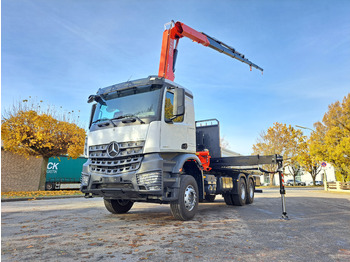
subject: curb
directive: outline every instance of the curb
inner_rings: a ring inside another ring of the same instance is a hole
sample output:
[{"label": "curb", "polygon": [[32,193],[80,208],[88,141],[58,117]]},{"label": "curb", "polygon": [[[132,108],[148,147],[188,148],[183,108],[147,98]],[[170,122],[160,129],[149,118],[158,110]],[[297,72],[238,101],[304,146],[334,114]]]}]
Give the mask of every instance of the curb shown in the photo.
[{"label": "curb", "polygon": [[85,196],[51,196],[53,197],[47,196],[49,197],[37,197],[19,198],[15,198],[1,199],[1,202],[12,202],[21,201],[38,200],[45,200],[58,199],[75,198],[82,198]]}]

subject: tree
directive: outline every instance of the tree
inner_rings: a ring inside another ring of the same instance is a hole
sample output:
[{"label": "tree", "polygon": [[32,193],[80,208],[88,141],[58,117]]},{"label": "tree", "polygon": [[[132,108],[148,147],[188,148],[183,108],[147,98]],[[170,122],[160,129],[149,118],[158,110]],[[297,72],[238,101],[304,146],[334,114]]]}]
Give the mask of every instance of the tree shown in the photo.
[{"label": "tree", "polygon": [[1,132],[4,149],[13,153],[27,157],[32,156],[42,156],[43,158],[39,187],[39,190],[45,190],[46,174],[46,170],[49,158],[61,155],[68,154],[69,157],[76,158],[83,153],[85,134],[85,130],[79,127],[74,123],[58,120],[53,117],[55,111],[49,108],[45,113],[41,110],[40,104],[27,106],[28,100],[24,100],[13,107],[13,108],[6,112],[6,115],[2,116],[2,127]]},{"label": "tree", "polygon": [[[255,154],[269,155],[274,154],[278,154],[283,156],[284,162],[284,168],[288,168],[289,172],[293,175],[294,181],[296,176],[300,170],[300,166],[297,160],[297,156],[300,149],[299,145],[305,138],[301,130],[295,129],[290,125],[283,124],[276,122],[273,126],[268,129],[266,133],[264,130],[260,135],[261,136],[257,139],[257,143],[253,145],[253,150]],[[265,169],[271,172],[275,172],[277,167],[273,166],[264,166]],[[272,182],[275,174],[271,174],[271,180]]]},{"label": "tree", "polygon": [[299,149],[300,147],[299,153],[297,157],[297,160],[305,171],[309,172],[311,176],[313,181],[313,185],[316,186],[316,176],[320,173],[321,169],[321,167],[320,163],[315,156],[310,154],[310,146],[312,142],[310,137],[308,140],[301,143],[300,142]]},{"label": "tree", "polygon": [[350,181],[350,93],[346,96],[345,96],[342,102],[338,101],[330,105],[321,122],[318,122],[314,124],[316,131],[311,134],[310,153],[320,161],[326,161],[332,163],[338,173],[343,181]]},{"label": "tree", "polygon": [[229,149],[230,146],[229,143],[225,138],[226,137],[221,137],[220,140],[220,147],[223,149]]}]

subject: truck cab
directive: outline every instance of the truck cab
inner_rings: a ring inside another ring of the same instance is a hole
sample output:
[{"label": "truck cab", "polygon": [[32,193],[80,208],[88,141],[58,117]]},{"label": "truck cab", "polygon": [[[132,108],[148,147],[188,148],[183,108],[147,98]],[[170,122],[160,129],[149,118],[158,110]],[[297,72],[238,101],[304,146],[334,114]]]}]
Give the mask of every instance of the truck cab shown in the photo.
[{"label": "truck cab", "polygon": [[[90,126],[86,141],[85,150],[88,160],[83,166],[81,191],[90,195],[102,196],[108,202],[109,200],[140,201],[163,203],[169,203],[177,199],[180,182],[180,176],[186,165],[188,173],[196,173],[197,185],[203,186],[201,171],[202,167],[201,162],[196,154],[196,141],[193,96],[190,91],[169,80],[154,75],[147,78],[123,83],[99,89],[97,94],[89,97],[89,102],[93,102],[90,120]],[[199,197],[203,198],[203,191]]]}]

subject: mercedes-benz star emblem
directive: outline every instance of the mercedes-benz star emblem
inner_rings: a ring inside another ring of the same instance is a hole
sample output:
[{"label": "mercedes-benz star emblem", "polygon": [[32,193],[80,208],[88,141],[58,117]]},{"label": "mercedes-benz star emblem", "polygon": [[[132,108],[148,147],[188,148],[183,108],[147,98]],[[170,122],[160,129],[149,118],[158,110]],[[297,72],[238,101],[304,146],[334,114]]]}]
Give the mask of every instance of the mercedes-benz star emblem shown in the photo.
[{"label": "mercedes-benz star emblem", "polygon": [[107,153],[110,158],[112,158],[116,157],[119,153],[119,147],[117,143],[118,142],[112,142],[108,145],[107,149]]}]

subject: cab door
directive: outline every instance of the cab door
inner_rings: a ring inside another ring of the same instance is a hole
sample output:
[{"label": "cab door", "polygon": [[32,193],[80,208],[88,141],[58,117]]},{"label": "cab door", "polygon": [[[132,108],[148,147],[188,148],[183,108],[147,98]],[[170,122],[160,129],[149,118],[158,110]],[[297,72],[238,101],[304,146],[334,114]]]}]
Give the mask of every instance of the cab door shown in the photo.
[{"label": "cab door", "polygon": [[194,117],[188,117],[193,115],[193,104],[192,99],[185,96],[185,114],[181,116],[175,117],[173,116],[174,98],[174,93],[171,89],[165,91],[163,102],[162,114],[161,123],[161,127],[160,148],[161,152],[195,152],[195,136]]}]

